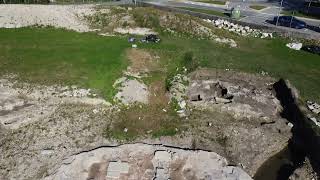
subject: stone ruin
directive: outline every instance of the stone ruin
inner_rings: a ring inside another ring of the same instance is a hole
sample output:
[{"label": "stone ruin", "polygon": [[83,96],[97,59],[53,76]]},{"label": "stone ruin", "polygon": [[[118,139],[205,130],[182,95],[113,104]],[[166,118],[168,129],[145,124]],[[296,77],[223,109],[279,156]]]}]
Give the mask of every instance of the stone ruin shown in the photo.
[{"label": "stone ruin", "polygon": [[207,101],[215,103],[228,103],[232,102],[233,95],[229,94],[228,93],[228,89],[222,85],[218,80],[218,82],[210,81],[205,81],[207,82],[199,83],[195,82],[190,86],[192,87],[190,90],[190,96],[189,96],[191,101]]},{"label": "stone ruin", "polygon": [[282,108],[279,101],[274,95],[272,85],[275,80],[271,78],[243,73],[239,73],[230,71],[216,71],[205,69],[201,69],[190,75],[189,87],[187,87],[186,94],[188,100],[188,104],[197,109],[210,109],[214,108],[222,112],[226,112],[233,115],[236,118],[240,117],[247,118],[261,118],[267,120],[279,118],[277,115]]}]

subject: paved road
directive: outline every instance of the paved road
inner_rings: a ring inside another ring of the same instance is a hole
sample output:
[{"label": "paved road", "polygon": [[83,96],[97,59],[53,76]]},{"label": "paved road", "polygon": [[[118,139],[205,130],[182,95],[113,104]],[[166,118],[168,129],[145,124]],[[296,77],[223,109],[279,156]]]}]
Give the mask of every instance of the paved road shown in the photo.
[{"label": "paved road", "polygon": [[[245,1],[246,2],[241,1],[231,2],[227,6],[199,3],[189,2],[191,1],[180,2],[164,0],[153,1],[147,1],[159,5],[173,7],[185,7],[198,8],[212,10],[221,12],[225,13],[230,12],[232,7],[240,7],[242,16],[243,15],[247,17],[240,19],[240,21],[257,24],[262,25],[271,26],[275,26],[267,22],[267,20],[271,20],[278,15],[280,8],[278,3],[270,2],[272,3],[260,2],[257,4],[266,5],[268,7],[260,11],[249,9],[251,2]],[[320,20],[314,20],[301,18],[297,18],[305,21],[309,25],[309,29],[303,29],[299,30],[285,27],[279,27],[279,28],[295,32],[301,32],[311,34],[320,37]],[[256,2],[254,4],[258,3]]]}]

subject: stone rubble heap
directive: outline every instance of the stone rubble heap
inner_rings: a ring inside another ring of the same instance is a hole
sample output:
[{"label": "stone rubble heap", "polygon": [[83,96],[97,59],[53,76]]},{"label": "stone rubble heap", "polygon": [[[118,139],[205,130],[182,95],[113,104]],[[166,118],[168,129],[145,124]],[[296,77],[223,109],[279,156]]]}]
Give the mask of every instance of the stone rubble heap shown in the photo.
[{"label": "stone rubble heap", "polygon": [[[307,108],[312,112],[316,114],[320,115],[320,105],[316,103],[311,101],[307,101]],[[309,117],[309,120],[313,121],[315,125],[319,126],[320,128],[320,120],[315,117]]]},{"label": "stone rubble heap", "polygon": [[320,105],[316,103],[311,101],[307,101],[307,106],[310,111],[316,114],[320,114]]},{"label": "stone rubble heap", "polygon": [[205,19],[204,21],[212,24],[220,29],[224,29],[242,36],[250,36],[260,38],[273,38],[273,37],[272,33],[269,33],[263,32],[257,29],[253,29],[248,26],[244,26],[230,22],[226,20],[220,19],[215,20]]},{"label": "stone rubble heap", "polygon": [[298,50],[300,50],[301,49],[303,44],[301,43],[289,43],[285,45],[291,49]]},{"label": "stone rubble heap", "polygon": [[[189,80],[189,78],[184,74],[186,73],[182,73],[183,74],[178,74],[173,77],[172,82],[171,80],[172,85],[169,91],[170,91],[171,102],[172,101],[176,101],[179,107],[179,109],[177,109],[177,113],[181,116],[186,116],[187,106],[187,104],[185,98],[186,98],[185,95],[187,87],[186,84],[188,84]],[[185,67],[184,70],[184,72],[186,72],[187,71]]]},{"label": "stone rubble heap", "polygon": [[319,126],[320,128],[320,120],[319,120],[314,117],[310,117],[312,118],[308,118],[315,123],[315,125]]}]

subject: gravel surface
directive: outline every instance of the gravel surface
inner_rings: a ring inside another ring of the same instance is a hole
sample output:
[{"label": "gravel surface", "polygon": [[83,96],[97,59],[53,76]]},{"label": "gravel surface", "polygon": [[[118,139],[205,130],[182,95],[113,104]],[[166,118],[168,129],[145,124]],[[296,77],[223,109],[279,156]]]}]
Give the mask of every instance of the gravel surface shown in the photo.
[{"label": "gravel surface", "polygon": [[80,20],[86,15],[90,15],[94,13],[93,5],[31,5],[9,4],[0,5],[0,27],[9,28],[16,28],[36,25],[51,26],[73,30],[80,32],[84,32],[91,31],[89,27],[85,22]]}]

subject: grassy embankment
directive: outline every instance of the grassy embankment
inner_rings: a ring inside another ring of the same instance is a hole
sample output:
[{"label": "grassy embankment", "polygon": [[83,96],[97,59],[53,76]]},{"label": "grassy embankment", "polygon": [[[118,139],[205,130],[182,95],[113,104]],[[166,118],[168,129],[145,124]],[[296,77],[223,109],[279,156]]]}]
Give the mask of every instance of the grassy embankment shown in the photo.
[{"label": "grassy embankment", "polygon": [[182,9],[191,11],[201,13],[212,15],[224,17],[228,17],[230,16],[226,13],[225,13],[218,11],[210,10],[206,9],[194,8],[184,7],[180,7],[180,9]]},{"label": "grassy embankment", "polygon": [[319,16],[315,16],[308,14],[303,13],[298,11],[284,10],[281,12],[281,14],[289,16],[295,16],[300,17],[314,19],[318,19],[319,21],[320,17]]},{"label": "grassy embankment", "polygon": [[250,9],[261,10],[266,8],[266,6],[260,5],[251,5],[248,7],[252,8]]},{"label": "grassy embankment", "polygon": [[212,4],[221,5],[225,5],[226,3],[226,1],[222,1],[210,0],[197,0],[194,2],[199,2]]},{"label": "grassy embankment", "polygon": [[127,39],[119,37],[100,37],[96,35],[88,33],[78,33],[61,29],[47,28],[22,28],[20,29],[0,29],[0,74],[11,73],[18,74],[21,80],[43,84],[67,84],[65,85],[77,84],[80,86],[94,89],[101,95],[106,98],[110,98],[114,93],[111,87],[115,80],[121,75],[121,71],[126,68],[127,62],[122,52],[128,47]]}]

